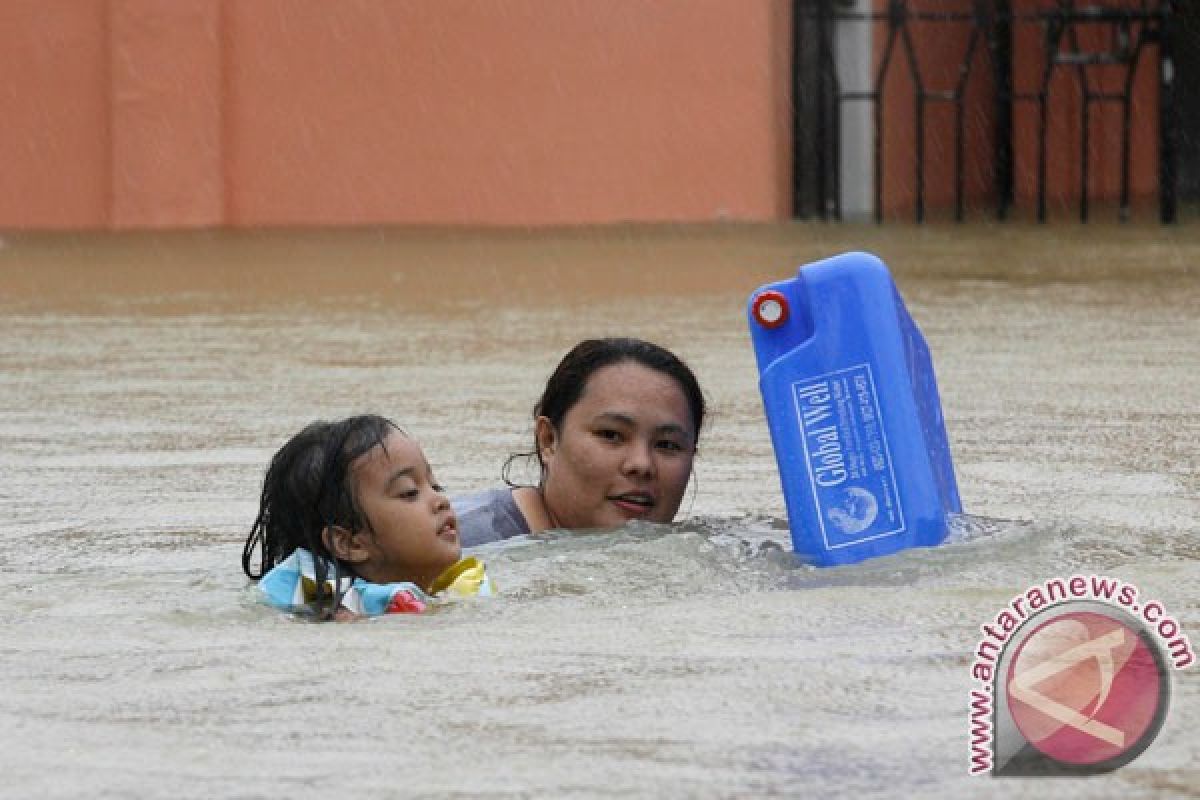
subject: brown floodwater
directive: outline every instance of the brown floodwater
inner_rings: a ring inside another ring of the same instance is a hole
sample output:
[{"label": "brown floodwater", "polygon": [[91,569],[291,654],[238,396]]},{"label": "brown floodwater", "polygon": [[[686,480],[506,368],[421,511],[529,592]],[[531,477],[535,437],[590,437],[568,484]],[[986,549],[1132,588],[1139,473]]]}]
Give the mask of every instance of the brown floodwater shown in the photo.
[{"label": "brown floodwater", "polygon": [[[1014,783],[967,777],[969,668],[982,626],[1026,586],[1073,573],[1114,575],[1161,602],[1194,640],[1200,627],[1200,230],[1194,225],[840,226],[794,224],[516,231],[390,230],[6,236],[0,245],[0,599],[10,613],[1,625],[3,797],[262,797],[336,791],[372,796],[1012,796]],[[302,624],[255,603],[237,564],[269,456],[307,421],[363,411],[386,413],[416,436],[452,493],[499,484],[501,462],[531,439],[530,408],[559,356],[581,337],[619,334],[649,338],[673,349],[694,366],[714,410],[701,441],[695,481],[677,526],[521,540],[484,549],[499,597],[351,626]],[[845,250],[871,250],[887,261],[933,352],[966,517],[950,544],[829,571],[791,565],[781,491],[758,394],[743,305],[755,286],[792,275],[798,265]],[[1171,707],[1159,739],[1133,763],[1104,777],[1015,787],[1065,797],[1154,797],[1193,793],[1200,777],[1200,685],[1195,668],[1174,674]]]}]

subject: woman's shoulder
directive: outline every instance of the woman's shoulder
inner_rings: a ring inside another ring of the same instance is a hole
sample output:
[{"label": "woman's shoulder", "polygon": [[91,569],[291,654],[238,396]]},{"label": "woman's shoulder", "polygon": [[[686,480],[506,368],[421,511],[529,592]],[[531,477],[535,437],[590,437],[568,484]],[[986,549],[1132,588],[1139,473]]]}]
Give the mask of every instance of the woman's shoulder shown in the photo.
[{"label": "woman's shoulder", "polygon": [[508,487],[494,487],[479,491],[451,496],[450,501],[457,514],[461,515],[485,508],[512,503],[512,497],[513,489]]},{"label": "woman's shoulder", "polygon": [[498,487],[452,497],[451,502],[458,518],[460,541],[463,547],[470,547],[530,533],[530,527],[513,496],[514,490],[508,487]]}]

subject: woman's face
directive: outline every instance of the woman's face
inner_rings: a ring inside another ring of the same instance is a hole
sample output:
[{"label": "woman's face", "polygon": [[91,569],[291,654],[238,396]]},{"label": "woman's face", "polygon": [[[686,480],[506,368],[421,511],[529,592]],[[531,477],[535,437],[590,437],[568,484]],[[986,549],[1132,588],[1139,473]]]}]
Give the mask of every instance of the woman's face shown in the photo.
[{"label": "woman's face", "polygon": [[687,400],[679,384],[668,375],[634,362],[623,362],[600,368],[590,376],[578,401],[566,414],[558,431],[546,417],[538,417],[536,431],[539,451],[546,471],[541,493],[554,525],[565,528],[615,528],[634,518],[663,524],[672,521],[680,505],[691,472],[697,434]]}]

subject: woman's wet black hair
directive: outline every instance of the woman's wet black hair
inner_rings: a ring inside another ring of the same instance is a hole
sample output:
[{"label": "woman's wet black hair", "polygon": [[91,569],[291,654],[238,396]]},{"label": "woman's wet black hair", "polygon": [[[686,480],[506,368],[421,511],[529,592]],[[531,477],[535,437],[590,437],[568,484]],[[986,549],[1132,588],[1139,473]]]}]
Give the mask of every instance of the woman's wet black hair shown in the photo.
[{"label": "woman's wet black hair", "polygon": [[[256,581],[301,547],[313,554],[316,573],[315,608],[320,615],[332,615],[341,601],[338,591],[327,593],[326,581],[332,568],[334,586],[341,587],[342,577],[354,572],[330,553],[322,533],[327,527],[338,526],[350,531],[370,530],[370,524],[359,505],[350,467],[355,460],[377,446],[384,446],[384,441],[391,432],[401,430],[395,423],[379,415],[365,414],[333,422],[318,421],[310,424],[284,444],[271,460],[264,479],[258,514],[245,543],[242,558],[243,572]],[[254,565],[254,550],[261,550],[257,570]]]},{"label": "woman's wet black hair", "polygon": [[[534,418],[546,416],[556,430],[561,430],[563,419],[579,400],[590,377],[599,369],[621,363],[632,362],[664,374],[674,379],[681,389],[688,403],[697,442],[706,413],[705,399],[694,373],[681,359],[661,346],[637,338],[612,337],[585,340],[578,343],[564,356],[548,380],[543,393],[533,409]],[[511,486],[518,486],[510,478],[512,464],[519,459],[535,458],[540,469],[544,474],[544,465],[536,440],[532,452],[514,454],[505,462],[502,477]]]}]

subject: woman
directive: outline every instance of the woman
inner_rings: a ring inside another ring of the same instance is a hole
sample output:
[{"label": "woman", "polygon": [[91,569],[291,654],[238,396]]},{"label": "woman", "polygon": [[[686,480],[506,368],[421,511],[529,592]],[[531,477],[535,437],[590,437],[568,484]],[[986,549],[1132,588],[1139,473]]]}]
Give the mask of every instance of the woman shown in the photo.
[{"label": "woman", "polygon": [[672,353],[651,343],[626,337],[580,341],[559,363],[534,409],[535,435],[533,452],[522,455],[536,458],[541,471],[538,486],[517,486],[506,478],[514,455],[504,469],[507,486],[454,499],[463,547],[554,528],[613,528],[635,519],[659,523],[672,522],[680,505],[690,474],[705,410],[704,397],[692,371]]}]

